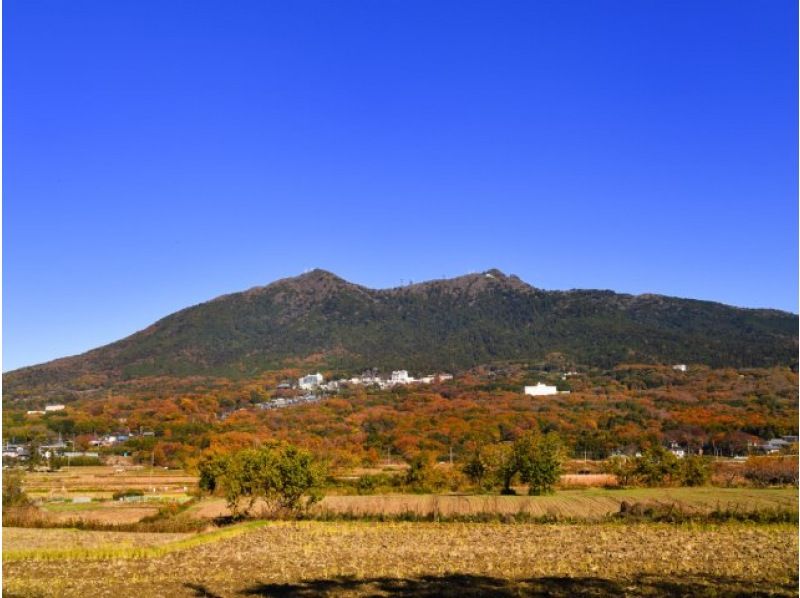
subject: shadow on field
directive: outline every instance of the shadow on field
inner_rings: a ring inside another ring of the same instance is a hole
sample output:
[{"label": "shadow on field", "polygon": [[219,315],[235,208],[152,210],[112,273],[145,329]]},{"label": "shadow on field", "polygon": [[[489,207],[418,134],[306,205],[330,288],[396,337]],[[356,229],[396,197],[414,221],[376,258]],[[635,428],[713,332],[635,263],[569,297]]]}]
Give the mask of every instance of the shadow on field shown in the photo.
[{"label": "shadow on field", "polygon": [[221,595],[213,593],[204,586],[200,584],[190,583],[185,583],[183,586],[194,591],[194,595],[198,597],[207,598],[223,598]]},{"label": "shadow on field", "polygon": [[368,579],[343,578],[305,581],[292,584],[262,584],[240,591],[240,595],[278,598],[293,597],[304,598],[322,596],[377,596],[467,598],[488,596],[493,597],[545,596],[554,598],[583,597],[601,598],[622,596],[683,597],[711,597],[762,598],[780,596],[796,596],[796,585],[757,587],[737,579],[700,577],[690,578],[641,578],[625,581],[591,578],[548,577],[519,580],[467,575],[450,575],[446,576],[426,576],[409,579],[376,578]]}]

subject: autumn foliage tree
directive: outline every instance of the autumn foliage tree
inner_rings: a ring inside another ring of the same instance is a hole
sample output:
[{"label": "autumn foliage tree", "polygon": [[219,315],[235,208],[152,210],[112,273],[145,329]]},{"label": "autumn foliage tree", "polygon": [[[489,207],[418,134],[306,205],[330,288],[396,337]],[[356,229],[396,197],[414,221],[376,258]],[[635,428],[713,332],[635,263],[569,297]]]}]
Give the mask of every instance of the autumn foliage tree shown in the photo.
[{"label": "autumn foliage tree", "polygon": [[771,486],[792,485],[798,485],[798,461],[796,456],[751,456],[745,464],[744,473],[745,478],[755,485],[763,487]]}]

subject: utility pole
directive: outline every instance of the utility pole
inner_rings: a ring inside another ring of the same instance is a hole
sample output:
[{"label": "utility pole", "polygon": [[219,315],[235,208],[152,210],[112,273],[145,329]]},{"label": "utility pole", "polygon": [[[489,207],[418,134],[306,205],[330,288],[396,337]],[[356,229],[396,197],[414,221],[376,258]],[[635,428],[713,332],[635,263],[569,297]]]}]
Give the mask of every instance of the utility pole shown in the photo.
[{"label": "utility pole", "polygon": [[151,451],[151,462],[150,475],[149,484],[151,488],[151,492],[155,490],[152,484],[153,484],[153,477],[154,459],[154,455],[155,443],[154,446],[152,450]]}]

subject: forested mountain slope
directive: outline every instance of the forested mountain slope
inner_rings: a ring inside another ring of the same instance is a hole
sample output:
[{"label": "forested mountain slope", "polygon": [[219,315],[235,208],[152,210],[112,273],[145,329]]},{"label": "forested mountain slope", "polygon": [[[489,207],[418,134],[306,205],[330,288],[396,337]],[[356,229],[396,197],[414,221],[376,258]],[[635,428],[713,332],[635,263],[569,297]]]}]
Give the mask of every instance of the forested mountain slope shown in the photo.
[{"label": "forested mountain slope", "polygon": [[384,290],[370,289],[352,284],[326,271],[318,270],[243,292],[231,294],[179,311],[124,339],[81,355],[21,369],[3,375],[5,390],[12,393],[37,384],[63,384],[92,375],[105,382],[151,375],[187,376],[200,375],[248,376],[269,369],[301,364],[355,370],[370,367],[419,371],[466,368],[477,364],[511,360],[538,360],[556,351],[577,363],[607,367],[622,362],[657,363],[701,363],[713,366],[752,366],[797,365],[798,316],[776,310],[742,309],[711,302],[652,295],[633,296],[598,290],[543,291],[496,270]]}]

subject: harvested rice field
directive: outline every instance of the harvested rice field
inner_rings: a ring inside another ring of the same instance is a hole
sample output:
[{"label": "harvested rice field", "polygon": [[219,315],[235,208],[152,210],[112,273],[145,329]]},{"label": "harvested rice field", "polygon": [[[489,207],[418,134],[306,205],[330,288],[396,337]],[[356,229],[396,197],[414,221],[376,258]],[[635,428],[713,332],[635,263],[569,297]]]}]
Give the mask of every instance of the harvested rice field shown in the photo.
[{"label": "harvested rice field", "polygon": [[[410,512],[419,515],[437,514],[445,516],[491,513],[512,515],[520,513],[534,517],[553,515],[562,518],[597,519],[619,511],[622,501],[679,506],[688,511],[709,511],[717,508],[744,511],[764,509],[783,509],[798,510],[798,494],[796,489],[788,488],[765,489],[700,487],[696,488],[641,488],[613,490],[599,488],[576,490],[564,490],[548,496],[428,495],[407,494],[360,496],[327,496],[314,509],[339,514],[351,514],[359,516],[394,515]],[[189,509],[188,514],[193,517],[210,518],[229,514],[224,499],[204,499]]]},{"label": "harvested rice field", "polygon": [[171,540],[147,550],[103,556],[103,542],[122,542],[112,535],[106,538],[89,531],[86,542],[97,549],[74,552],[80,558],[64,557],[47,549],[55,542],[75,540],[37,537],[54,530],[9,531],[3,551],[33,549],[25,559],[3,559],[3,588],[5,596],[172,596],[540,596],[796,596],[798,557],[797,526],[788,524],[768,525],[724,524],[715,526],[650,524],[474,524],[452,523],[276,522],[249,524],[220,533]]},{"label": "harvested rice field", "polygon": [[110,499],[115,491],[137,489],[147,493],[158,494],[162,496],[182,496],[196,487],[197,478],[181,471],[144,468],[140,466],[117,467],[103,466],[66,468],[56,472],[28,472],[25,477],[25,490],[31,497],[38,498],[86,496],[96,499]]},{"label": "harvested rice field", "polygon": [[182,533],[143,533],[100,531],[90,531],[71,529],[57,529],[15,528],[4,527],[2,531],[3,552],[19,550],[35,551],[58,550],[91,549],[101,547],[124,547],[137,548],[157,546],[183,539],[193,535]]}]

